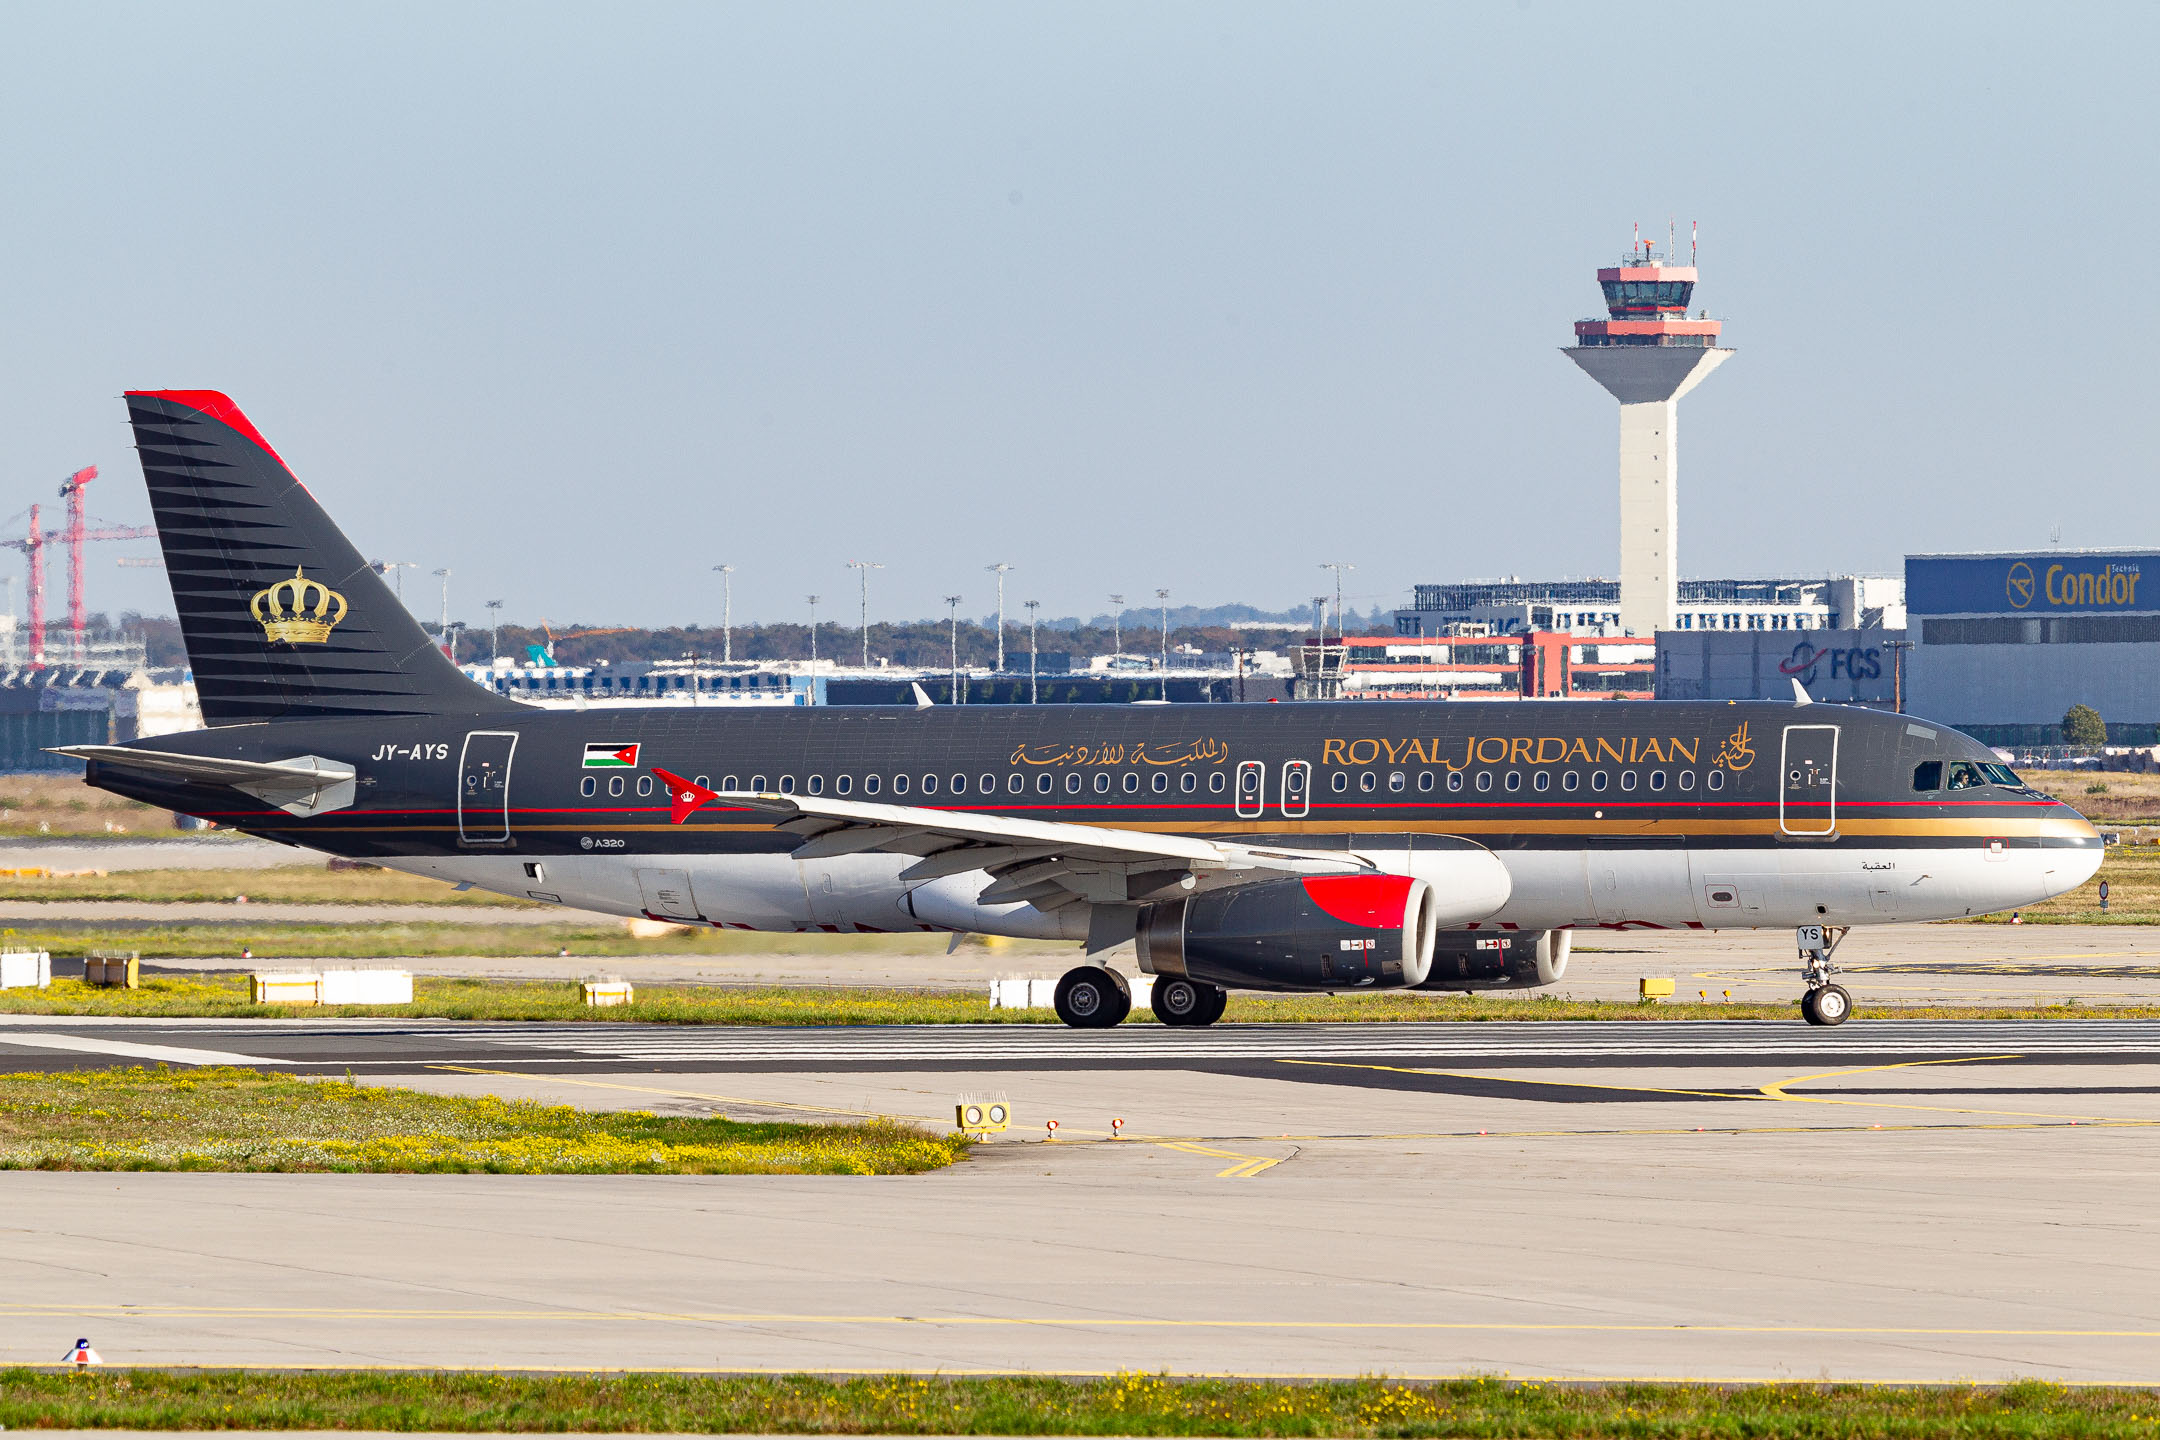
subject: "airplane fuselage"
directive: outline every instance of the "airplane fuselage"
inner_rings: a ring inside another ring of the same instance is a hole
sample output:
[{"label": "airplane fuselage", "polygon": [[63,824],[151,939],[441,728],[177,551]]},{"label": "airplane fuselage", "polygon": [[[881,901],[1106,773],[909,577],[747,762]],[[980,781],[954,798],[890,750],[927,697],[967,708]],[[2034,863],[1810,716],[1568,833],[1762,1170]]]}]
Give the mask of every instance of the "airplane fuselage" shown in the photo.
[{"label": "airplane fuselage", "polygon": [[760,791],[1352,853],[1381,871],[1427,878],[1444,902],[1472,859],[1505,867],[1503,885],[1486,885],[1444,922],[1470,928],[1849,926],[1970,916],[2026,905],[2083,883],[2099,865],[2101,839],[2073,809],[2016,783],[1976,741],[1906,716],[1832,705],[1668,702],[1400,703],[1263,705],[529,710],[234,725],[143,743],[144,748],[272,762],[306,754],[350,765],[358,774],[350,806],[300,817],[267,805],[236,807],[231,789],[91,770],[91,782],[240,830],[512,895],[613,913],[753,930],[869,932],[922,929],[1084,939],[1088,905],[981,904],[982,871],[904,881],[912,857],[878,852],[794,859],[803,837],[720,799],[675,820],[659,767],[719,791]]}]

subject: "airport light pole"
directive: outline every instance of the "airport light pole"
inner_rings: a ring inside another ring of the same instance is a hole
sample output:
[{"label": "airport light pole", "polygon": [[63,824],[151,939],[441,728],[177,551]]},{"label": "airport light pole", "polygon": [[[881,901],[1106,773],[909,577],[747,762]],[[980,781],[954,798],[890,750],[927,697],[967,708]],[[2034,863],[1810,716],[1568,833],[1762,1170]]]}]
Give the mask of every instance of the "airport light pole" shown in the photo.
[{"label": "airport light pole", "polygon": [[380,574],[389,574],[393,579],[397,597],[402,606],[402,568],[417,568],[418,562],[403,562],[376,560],[370,566]]},{"label": "airport light pole", "polygon": [[732,663],[732,574],[736,568],[731,564],[720,564],[711,568],[723,576],[723,664]]},{"label": "airport light pole", "polygon": [[505,602],[499,599],[485,601],[485,607],[490,613],[490,661],[491,667],[499,656],[499,613]]},{"label": "airport light pole", "polygon": [[1322,562],[1318,568],[1332,571],[1334,575],[1334,594],[1338,635],[1339,640],[1343,639],[1343,609],[1342,578],[1344,570],[1355,570],[1356,565],[1343,562]]},{"label": "airport light pole", "polygon": [[816,608],[820,601],[819,595],[812,594],[807,597],[810,613],[810,666],[812,674],[815,674],[817,662],[817,625]]},{"label": "airport light pole", "polygon": [[1037,600],[1029,600],[1024,603],[1030,617],[1030,705],[1039,703],[1037,634],[1037,614],[1041,602]]},{"label": "airport light pole", "polygon": [[952,665],[950,703],[961,704],[959,686],[959,669],[957,649],[957,608],[963,597],[956,595],[950,595],[945,598],[949,606],[951,630],[951,659]]},{"label": "airport light pole", "polygon": [[846,563],[847,567],[857,571],[860,578],[860,605],[862,644],[862,668],[869,670],[869,632],[867,614],[867,591],[868,575],[870,571],[884,568],[881,563],[851,560]]},{"label": "airport light pole", "polygon": [[1005,573],[1016,567],[1006,563],[1000,562],[984,567],[997,576],[997,627],[996,672],[1001,675],[1005,672],[1005,652],[1004,645],[1005,611],[1004,597]]},{"label": "airport light pole", "polygon": [[1109,596],[1114,608],[1113,613],[1114,652],[1115,658],[1122,658],[1121,619],[1125,598],[1122,594],[1113,594]]},{"label": "airport light pole", "polygon": [[447,567],[432,571],[442,582],[441,591],[441,615],[439,631],[441,639],[447,644],[448,640],[449,619],[447,608],[447,584],[452,571]]},{"label": "airport light pole", "polygon": [[1168,651],[1167,600],[1171,592],[1166,588],[1158,588],[1155,593],[1161,608],[1161,699],[1167,702]]}]

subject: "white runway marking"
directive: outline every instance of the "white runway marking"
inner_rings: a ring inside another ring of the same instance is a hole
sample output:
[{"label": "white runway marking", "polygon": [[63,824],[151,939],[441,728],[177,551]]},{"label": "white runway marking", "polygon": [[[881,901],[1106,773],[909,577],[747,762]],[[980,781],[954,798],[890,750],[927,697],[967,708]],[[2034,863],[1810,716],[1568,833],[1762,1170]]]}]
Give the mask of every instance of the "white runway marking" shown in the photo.
[{"label": "white runway marking", "polygon": [[0,1048],[15,1046],[29,1048],[109,1055],[117,1057],[191,1065],[257,1065],[281,1063],[242,1053],[109,1040],[87,1036],[40,1033],[0,1033]]}]

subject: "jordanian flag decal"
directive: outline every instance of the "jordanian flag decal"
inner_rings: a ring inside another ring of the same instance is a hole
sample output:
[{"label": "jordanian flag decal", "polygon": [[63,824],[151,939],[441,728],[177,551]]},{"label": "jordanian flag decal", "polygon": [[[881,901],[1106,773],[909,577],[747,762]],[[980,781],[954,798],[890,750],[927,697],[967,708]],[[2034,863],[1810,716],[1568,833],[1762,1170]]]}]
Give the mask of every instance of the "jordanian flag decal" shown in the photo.
[{"label": "jordanian flag decal", "polygon": [[639,743],[600,742],[585,744],[582,765],[586,769],[607,768],[637,768]]}]

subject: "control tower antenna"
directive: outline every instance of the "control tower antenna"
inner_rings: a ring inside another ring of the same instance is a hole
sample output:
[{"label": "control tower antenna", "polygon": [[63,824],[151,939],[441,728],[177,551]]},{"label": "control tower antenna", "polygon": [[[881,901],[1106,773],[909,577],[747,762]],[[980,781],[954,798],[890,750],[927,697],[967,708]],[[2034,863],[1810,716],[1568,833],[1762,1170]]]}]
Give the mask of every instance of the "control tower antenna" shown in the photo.
[{"label": "control tower antenna", "polygon": [[1670,252],[1660,255],[1641,241],[1638,222],[1634,245],[1623,264],[1597,271],[1609,316],[1575,322],[1576,344],[1563,352],[1620,402],[1620,625],[1624,632],[1648,639],[1658,630],[1674,628],[1677,609],[1677,402],[1735,352],[1717,345],[1722,322],[1686,318],[1698,270],[1673,264]]}]

